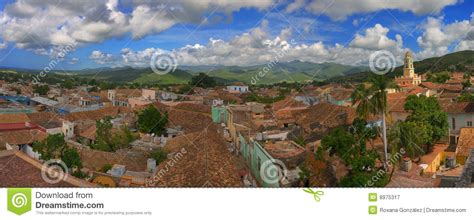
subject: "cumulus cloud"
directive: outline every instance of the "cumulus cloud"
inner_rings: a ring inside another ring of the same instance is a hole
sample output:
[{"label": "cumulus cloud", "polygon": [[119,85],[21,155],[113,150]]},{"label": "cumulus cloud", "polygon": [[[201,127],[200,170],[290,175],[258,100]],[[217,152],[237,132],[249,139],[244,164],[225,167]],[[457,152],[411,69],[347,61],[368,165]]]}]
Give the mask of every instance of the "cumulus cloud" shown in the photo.
[{"label": "cumulus cloud", "polygon": [[101,52],[103,51],[96,50],[94,51],[92,51],[92,52],[89,57],[89,58],[98,64],[110,64],[116,61],[116,56],[115,58],[112,54]]},{"label": "cumulus cloud", "polygon": [[369,28],[365,30],[365,35],[356,34],[355,39],[351,42],[351,46],[359,48],[363,48],[367,49],[378,50],[394,48],[398,46],[400,47],[403,43],[402,42],[402,38],[400,35],[396,35],[396,40],[389,39],[387,36],[389,29],[377,23],[373,28]]},{"label": "cumulus cloud", "polygon": [[335,20],[343,20],[347,18],[347,16],[360,13],[369,13],[384,9],[397,9],[403,11],[410,11],[417,15],[430,14],[438,14],[444,7],[456,4],[459,0],[399,0],[395,1],[385,0],[360,0],[356,1],[352,0],[313,0],[307,5],[306,9],[311,12],[317,14],[324,14]]},{"label": "cumulus cloud", "polygon": [[139,39],[151,34],[155,34],[167,29],[178,23],[199,23],[207,21],[205,15],[209,12],[220,12],[231,16],[231,12],[246,8],[255,8],[259,10],[264,10],[274,4],[274,0],[243,0],[239,1],[229,0],[223,0],[215,1],[211,0],[189,1],[150,0],[128,1],[119,2],[118,0],[98,1],[63,1],[59,4],[54,0],[37,1],[33,0],[19,0],[5,5],[4,9],[0,14],[0,37],[6,42],[12,42],[17,48],[26,49],[39,54],[46,54],[51,47],[75,44],[99,43],[105,40],[124,36],[130,34],[135,39]]},{"label": "cumulus cloud", "polygon": [[[150,65],[150,60],[155,53],[159,54],[166,53],[170,54],[176,58],[178,65],[229,65],[248,66],[268,63],[278,57],[278,61],[283,62],[297,60],[320,63],[325,62],[332,62],[353,65],[367,65],[371,53],[380,49],[389,50],[401,61],[404,51],[401,37],[396,39],[391,39],[386,36],[388,29],[380,25],[376,25],[366,30],[365,35],[361,35],[353,43],[348,46],[344,46],[339,44],[331,45],[327,45],[320,41],[309,44],[298,42],[292,38],[293,34],[290,28],[284,28],[275,36],[270,36],[268,28],[269,26],[268,21],[263,21],[260,26],[226,41],[221,39],[215,39],[211,38],[206,44],[199,44],[189,45],[169,51],[163,50],[159,48],[149,48],[138,51],[128,48],[123,49],[120,55],[121,59],[117,61],[120,65],[127,66],[131,66],[146,67]],[[98,58],[104,55],[97,54]],[[375,46],[371,45],[373,42]]]},{"label": "cumulus cloud", "polygon": [[418,54],[419,58],[424,58],[443,55],[449,52],[451,46],[455,46],[455,50],[463,50],[474,49],[473,45],[474,43],[474,16],[471,16],[471,20],[456,21],[449,24],[445,24],[442,17],[437,18],[429,17],[423,27],[424,33],[416,39],[422,50]]}]

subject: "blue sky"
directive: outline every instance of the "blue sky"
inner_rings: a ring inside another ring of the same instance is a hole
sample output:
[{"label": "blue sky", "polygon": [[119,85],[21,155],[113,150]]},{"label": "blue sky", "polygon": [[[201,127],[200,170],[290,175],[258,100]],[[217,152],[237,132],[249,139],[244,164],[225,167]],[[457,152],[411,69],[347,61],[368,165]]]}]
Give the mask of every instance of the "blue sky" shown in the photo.
[{"label": "blue sky", "polygon": [[[380,50],[390,51],[399,61],[406,50],[412,50],[417,60],[461,50],[474,49],[474,1],[438,0],[415,1],[411,0],[385,1],[375,4],[369,0],[352,1],[346,0],[279,0],[243,1],[232,0],[215,2],[208,0],[194,2],[187,0],[170,3],[166,1],[140,1],[140,4],[129,1],[85,1],[78,3],[63,2],[56,0],[45,0],[41,5],[32,1],[3,1],[0,6],[0,66],[42,69],[50,64],[53,59],[58,61],[53,68],[59,70],[91,68],[106,66],[128,66],[147,67],[155,54],[171,54],[177,65],[252,65],[270,62],[278,51],[285,51],[282,61],[300,60],[315,62],[333,62],[351,65],[365,65],[371,53]],[[57,58],[60,52],[64,53],[65,57]],[[72,45],[72,49],[65,52],[65,48]]]}]

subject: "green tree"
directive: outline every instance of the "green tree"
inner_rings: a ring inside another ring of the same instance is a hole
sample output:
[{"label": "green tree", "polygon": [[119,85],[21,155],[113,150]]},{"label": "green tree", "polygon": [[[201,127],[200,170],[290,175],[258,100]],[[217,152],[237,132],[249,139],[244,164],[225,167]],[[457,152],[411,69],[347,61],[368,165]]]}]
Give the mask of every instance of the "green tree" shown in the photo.
[{"label": "green tree", "polygon": [[428,151],[431,151],[432,146],[439,140],[444,137],[448,134],[448,119],[447,114],[441,108],[438,102],[435,97],[427,97],[423,95],[420,96],[412,95],[408,97],[404,107],[405,110],[411,111],[411,114],[407,117],[406,121],[410,122],[414,122],[420,125],[426,126],[426,128],[430,131],[430,137],[426,143],[428,147]]},{"label": "green tree", "polygon": [[163,149],[159,149],[152,151],[150,154],[150,158],[152,158],[156,161],[156,165],[157,165],[166,160],[167,159],[167,155],[168,153]]},{"label": "green tree", "polygon": [[462,95],[458,97],[457,101],[460,102],[474,102],[474,94],[470,93],[462,93],[464,94],[460,94]]},{"label": "green tree", "polygon": [[351,152],[353,151],[352,147],[355,143],[355,140],[352,134],[347,131],[343,128],[342,127],[338,127],[329,132],[326,136],[324,136],[321,142],[321,146],[326,150],[329,151],[330,156],[333,156],[335,154],[341,157],[344,161],[348,161],[349,157],[353,154]]},{"label": "green tree", "polygon": [[62,156],[61,158],[62,160],[67,166],[68,167],[72,169],[75,168],[82,168],[82,164],[81,159],[79,154],[75,148],[69,147],[71,148],[68,148],[64,151]]},{"label": "green tree", "polygon": [[73,81],[69,80],[66,80],[62,85],[63,88],[70,89],[74,88],[74,84]]},{"label": "green tree", "polygon": [[50,135],[45,139],[41,141],[35,141],[33,144],[33,150],[41,154],[40,159],[45,160],[56,159],[61,158],[63,152],[67,147],[67,146],[64,140],[64,136],[61,134],[52,134],[54,135]]},{"label": "green tree", "polygon": [[406,153],[410,158],[414,158],[420,156],[424,154],[423,145],[429,141],[431,134],[431,132],[426,125],[422,123],[418,123],[410,121],[398,121],[393,125],[389,131],[389,137],[392,153],[394,155],[399,152],[401,152],[402,147]]},{"label": "green tree", "polygon": [[151,105],[150,105],[138,114],[138,128],[140,132],[147,133],[153,133],[157,135],[161,135],[165,130],[165,127],[168,121],[168,115],[166,111],[163,115],[162,115],[158,109]]},{"label": "green tree", "polygon": [[104,118],[96,121],[96,143],[91,146],[95,149],[96,149],[104,151],[113,151],[115,150],[115,146],[113,142],[112,135],[112,128],[113,126],[111,122],[111,117],[106,117]]},{"label": "green tree", "polygon": [[466,80],[462,83],[463,89],[470,88],[472,85],[471,81],[469,80],[471,79],[468,79]]},{"label": "green tree", "polygon": [[38,93],[40,95],[45,95],[47,94],[49,90],[49,86],[47,85],[36,85],[34,86],[33,87],[33,91],[34,93]]},{"label": "green tree", "polygon": [[210,88],[215,87],[217,83],[213,77],[211,77],[204,73],[200,73],[196,76],[192,77],[190,84],[192,86],[206,88]]},{"label": "green tree", "polygon": [[378,75],[372,74],[369,78],[370,87],[369,85],[368,88],[359,86],[355,91],[352,96],[354,98],[353,103],[358,104],[357,108],[357,112],[359,116],[365,119],[372,114],[378,114],[382,115],[382,136],[384,147],[385,159],[387,163],[388,159],[388,152],[386,121],[386,117],[388,113],[387,93],[386,89],[398,89],[398,86],[392,81],[383,75]]}]

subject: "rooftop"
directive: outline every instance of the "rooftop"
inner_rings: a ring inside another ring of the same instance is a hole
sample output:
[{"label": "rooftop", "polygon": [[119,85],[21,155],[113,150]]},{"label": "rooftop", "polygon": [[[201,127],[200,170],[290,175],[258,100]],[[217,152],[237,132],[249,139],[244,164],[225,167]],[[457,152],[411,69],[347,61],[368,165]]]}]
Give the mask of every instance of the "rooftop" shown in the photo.
[{"label": "rooftop", "polygon": [[281,160],[290,168],[294,168],[304,161],[305,155],[305,149],[294,142],[287,140],[282,141],[269,141],[262,143],[263,148],[270,154],[273,158]]},{"label": "rooftop", "polygon": [[66,179],[56,184],[52,184],[47,182],[42,178],[41,171],[42,164],[40,162],[29,157],[23,153],[18,151],[0,151],[0,187],[73,187],[77,186],[82,187],[93,187],[94,185],[87,182],[68,175]]}]

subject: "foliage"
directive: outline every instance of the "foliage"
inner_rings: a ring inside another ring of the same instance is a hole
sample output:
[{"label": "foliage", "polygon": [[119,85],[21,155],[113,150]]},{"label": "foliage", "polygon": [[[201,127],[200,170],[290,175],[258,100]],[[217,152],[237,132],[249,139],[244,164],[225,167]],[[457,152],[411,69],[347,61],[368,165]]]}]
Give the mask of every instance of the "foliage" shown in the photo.
[{"label": "foliage", "polygon": [[414,122],[421,126],[425,126],[427,130],[431,131],[429,140],[426,143],[429,148],[430,148],[438,141],[443,137],[447,136],[448,130],[448,123],[447,114],[441,108],[438,102],[435,97],[427,97],[423,95],[420,96],[412,95],[408,97],[404,107],[406,111],[407,110],[411,111],[411,115],[407,117],[406,121],[410,122]]},{"label": "foliage", "polygon": [[366,149],[366,141],[369,139],[374,139],[377,137],[378,131],[376,126],[369,127],[367,121],[364,121],[366,120],[360,118],[356,118],[353,122],[350,131],[353,134],[356,141],[359,145],[358,153],[360,154],[365,153]]},{"label": "foliage", "polygon": [[112,165],[110,164],[105,164],[105,166],[104,164],[100,170],[100,172],[106,173],[108,170],[112,169]]},{"label": "foliage", "polygon": [[263,96],[253,92],[248,94],[244,97],[244,101],[247,102],[256,102],[264,104],[271,104],[284,99],[286,97],[281,95],[274,97]]},{"label": "foliage", "polygon": [[40,159],[45,160],[56,159],[61,157],[63,153],[67,146],[64,140],[64,136],[61,134],[53,134],[55,135],[50,135],[45,139],[42,141],[35,141],[33,144],[33,150],[41,154]]},{"label": "foliage", "polygon": [[157,165],[166,160],[167,159],[167,155],[168,153],[163,149],[158,149],[156,150],[155,150],[151,152],[149,157],[154,159],[156,161],[156,165]]},{"label": "foliage", "polygon": [[389,131],[389,140],[393,156],[403,148],[406,153],[410,158],[414,158],[423,155],[425,152],[422,147],[426,143],[429,141],[432,131],[423,123],[418,123],[410,121],[398,121],[393,125]]},{"label": "foliage", "polygon": [[470,79],[465,80],[462,84],[463,88],[464,89],[469,88],[473,85],[472,84]]},{"label": "foliage", "polygon": [[76,149],[71,147],[72,148],[67,148],[66,151],[65,149],[61,158],[64,163],[70,168],[81,168],[82,166],[82,164],[80,156]]},{"label": "foliage", "polygon": [[189,84],[193,86],[205,88],[211,88],[216,86],[216,80],[213,78],[204,73],[200,73],[196,76],[192,77],[192,78]]},{"label": "foliage", "polygon": [[460,94],[462,95],[458,97],[457,101],[460,102],[474,102],[474,94],[470,93],[463,93],[465,94]]},{"label": "foliage", "polygon": [[111,122],[111,117],[106,117],[104,118],[96,121],[96,140],[95,144],[92,145],[92,148],[104,151],[115,151],[115,146],[113,142],[112,128],[113,126]]},{"label": "foliage", "polygon": [[69,80],[66,80],[62,85],[63,88],[70,89],[74,88],[75,84],[74,85],[73,81]]},{"label": "foliage", "polygon": [[441,71],[443,72],[433,73],[427,73],[427,81],[435,83],[444,83],[448,80],[450,79],[450,75],[448,71]]},{"label": "foliage", "polygon": [[166,111],[163,115],[162,115],[158,109],[151,105],[150,105],[138,114],[138,128],[140,132],[147,133],[152,133],[158,135],[160,135],[164,133],[166,124],[168,123],[168,115]]},{"label": "foliage", "polygon": [[324,137],[323,138],[321,142],[321,146],[326,150],[329,151],[330,156],[337,155],[339,156],[346,161],[348,160],[351,154],[351,147],[355,144],[355,140],[352,134],[345,130],[344,128],[339,127],[331,131]]},{"label": "foliage", "polygon": [[45,95],[47,94],[49,90],[49,86],[47,85],[36,85],[34,86],[33,87],[33,91],[34,93],[38,93],[40,95]]},{"label": "foliage", "polygon": [[64,140],[64,136],[61,134],[54,134],[49,136],[42,141],[35,141],[33,144],[33,150],[41,154],[40,159],[47,161],[53,159],[60,159],[70,168],[81,168],[82,164],[80,156],[76,149],[72,147],[68,147]]}]

